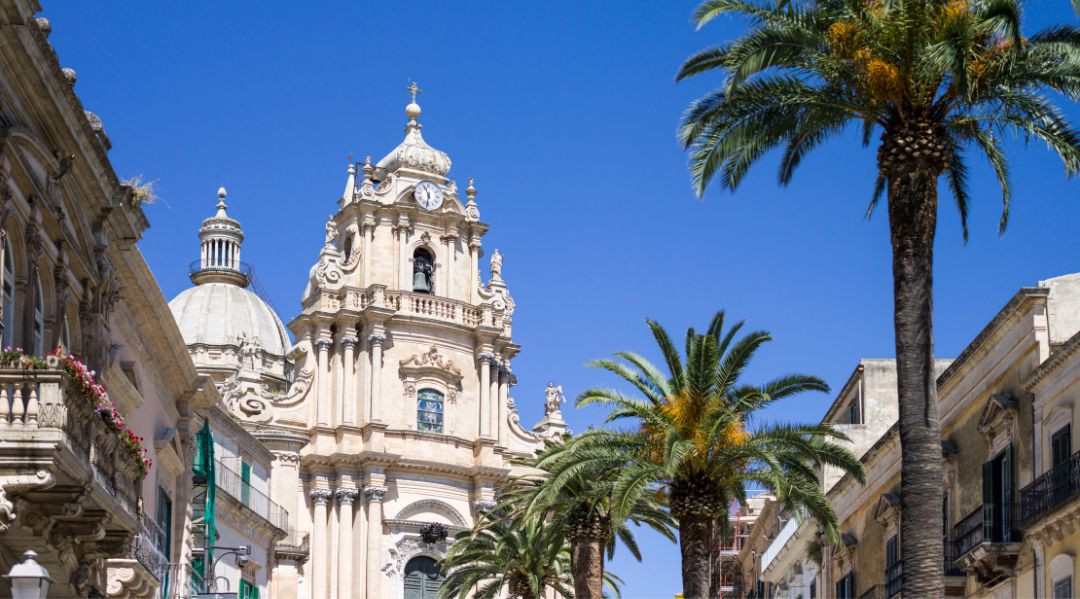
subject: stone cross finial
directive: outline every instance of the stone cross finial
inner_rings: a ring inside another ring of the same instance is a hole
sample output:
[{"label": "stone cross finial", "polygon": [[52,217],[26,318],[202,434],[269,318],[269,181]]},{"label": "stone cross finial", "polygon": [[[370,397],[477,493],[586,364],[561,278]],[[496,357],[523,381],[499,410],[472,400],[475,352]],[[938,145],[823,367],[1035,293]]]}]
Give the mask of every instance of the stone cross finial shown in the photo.
[{"label": "stone cross finial", "polygon": [[415,82],[411,82],[405,89],[410,93],[411,97],[411,103],[416,103],[416,97],[418,93],[423,93],[423,90],[419,88]]}]

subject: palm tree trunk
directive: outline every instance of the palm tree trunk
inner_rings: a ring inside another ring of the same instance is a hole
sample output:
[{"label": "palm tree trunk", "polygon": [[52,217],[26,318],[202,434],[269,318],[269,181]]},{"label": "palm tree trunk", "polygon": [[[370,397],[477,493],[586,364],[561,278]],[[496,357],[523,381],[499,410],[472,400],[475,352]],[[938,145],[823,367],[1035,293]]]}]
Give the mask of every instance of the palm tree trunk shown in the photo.
[{"label": "palm tree trunk", "polygon": [[578,537],[571,541],[571,567],[574,586],[574,599],[602,599],[603,583],[603,567],[604,563],[603,550],[603,540],[599,538],[585,537]]},{"label": "palm tree trunk", "polygon": [[709,599],[711,563],[710,562],[713,519],[705,515],[689,514],[679,518],[679,533],[682,567],[683,599]]},{"label": "palm tree trunk", "polygon": [[906,172],[889,176],[888,185],[889,222],[893,254],[894,318],[899,404],[899,427],[901,443],[901,548],[903,574],[902,587],[904,597],[944,597],[942,528],[943,474],[932,337],[932,310],[933,250],[937,211],[937,172],[917,166]]}]

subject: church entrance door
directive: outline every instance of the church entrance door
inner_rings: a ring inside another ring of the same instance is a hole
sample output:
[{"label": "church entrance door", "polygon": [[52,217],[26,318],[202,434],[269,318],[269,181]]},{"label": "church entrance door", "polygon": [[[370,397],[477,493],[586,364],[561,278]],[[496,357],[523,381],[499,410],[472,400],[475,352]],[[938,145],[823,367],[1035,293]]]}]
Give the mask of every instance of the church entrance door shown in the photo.
[{"label": "church entrance door", "polygon": [[445,578],[442,574],[436,562],[433,558],[425,556],[419,556],[410,560],[405,566],[404,587],[404,599],[437,599],[438,589]]}]

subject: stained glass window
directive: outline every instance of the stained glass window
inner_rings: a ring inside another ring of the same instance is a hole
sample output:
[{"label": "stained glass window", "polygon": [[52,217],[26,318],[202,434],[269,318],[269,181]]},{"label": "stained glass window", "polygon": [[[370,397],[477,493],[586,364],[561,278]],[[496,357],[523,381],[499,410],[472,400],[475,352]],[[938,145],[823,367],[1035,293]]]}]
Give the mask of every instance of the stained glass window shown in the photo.
[{"label": "stained glass window", "polygon": [[439,433],[443,433],[443,394],[433,389],[421,389],[417,395],[417,429],[422,432]]}]

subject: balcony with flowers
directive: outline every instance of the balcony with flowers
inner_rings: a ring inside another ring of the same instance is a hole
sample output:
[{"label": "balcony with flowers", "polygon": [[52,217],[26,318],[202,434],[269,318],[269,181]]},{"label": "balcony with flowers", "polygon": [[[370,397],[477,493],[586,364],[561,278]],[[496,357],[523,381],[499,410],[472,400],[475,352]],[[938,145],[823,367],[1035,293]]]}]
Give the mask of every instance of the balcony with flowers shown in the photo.
[{"label": "balcony with flowers", "polygon": [[[81,565],[98,558],[125,555],[133,537],[141,528],[137,508],[143,479],[152,467],[141,437],[125,426],[124,416],[95,378],[95,373],[75,357],[58,350],[46,356],[32,356],[17,348],[0,350],[0,531],[11,546],[23,544],[39,551],[41,564],[55,564],[60,571],[78,571]],[[79,539],[73,547],[62,550],[47,543],[50,537]]]}]

